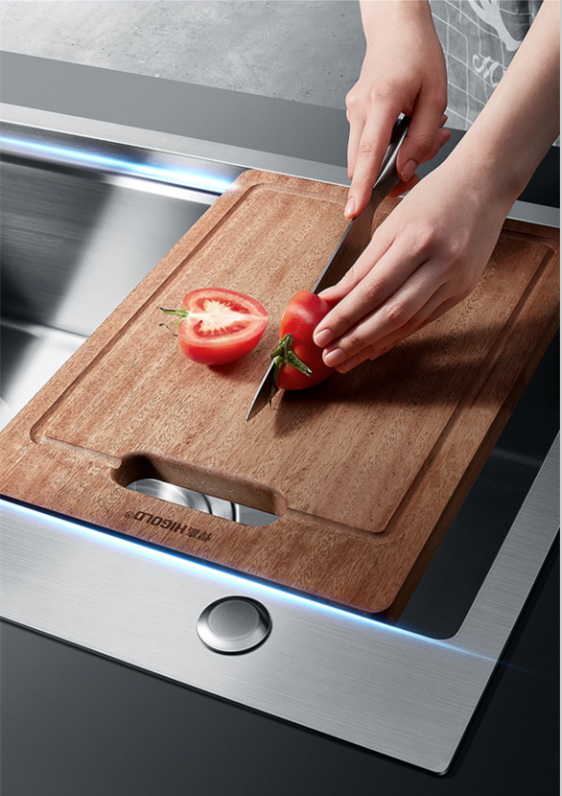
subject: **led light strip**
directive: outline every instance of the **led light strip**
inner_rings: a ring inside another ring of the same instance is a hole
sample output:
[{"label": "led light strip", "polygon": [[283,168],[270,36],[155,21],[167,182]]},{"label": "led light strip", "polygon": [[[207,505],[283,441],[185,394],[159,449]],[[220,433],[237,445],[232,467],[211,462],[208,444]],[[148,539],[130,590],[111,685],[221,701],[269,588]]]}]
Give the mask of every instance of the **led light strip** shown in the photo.
[{"label": "led light strip", "polygon": [[325,612],[337,618],[358,623],[363,626],[416,640],[422,643],[436,646],[458,653],[488,660],[492,659],[442,640],[425,636],[378,621],[372,618],[321,602],[315,599],[289,592],[281,588],[261,583],[240,575],[220,569],[214,566],[189,559],[173,552],[169,552],[148,546],[136,540],[118,536],[101,528],[99,529],[39,510],[0,497],[0,530],[5,511],[13,511],[28,515],[34,519],[52,523],[58,528],[81,536],[90,541],[103,544],[150,559],[160,564],[175,566],[190,575],[201,577],[211,576],[221,581],[230,588],[241,588],[252,591],[260,598],[273,597],[302,605],[309,609]]},{"label": "led light strip", "polygon": [[30,154],[45,155],[70,163],[106,169],[111,171],[138,177],[220,194],[229,188],[232,182],[227,180],[197,172],[172,169],[135,162],[123,159],[69,147],[41,143],[9,136],[0,136],[0,144],[20,152]]}]

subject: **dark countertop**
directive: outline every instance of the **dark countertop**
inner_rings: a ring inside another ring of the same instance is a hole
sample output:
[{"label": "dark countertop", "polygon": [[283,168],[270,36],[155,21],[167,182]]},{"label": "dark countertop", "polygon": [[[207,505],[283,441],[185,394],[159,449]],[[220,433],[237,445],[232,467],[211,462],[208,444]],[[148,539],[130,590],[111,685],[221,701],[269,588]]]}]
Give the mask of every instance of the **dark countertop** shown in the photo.
[{"label": "dark countertop", "polygon": [[[559,545],[555,544],[449,773],[441,778],[363,750],[250,711],[15,626],[2,622],[2,793],[6,796],[70,796],[189,793],[198,796],[305,793],[333,796],[368,792],[386,796],[410,794],[553,794],[558,793],[559,722]],[[334,110],[27,57],[3,54],[2,101],[200,138],[339,165],[345,164],[346,123],[344,113]],[[553,149],[523,198],[557,204],[559,152]]]}]

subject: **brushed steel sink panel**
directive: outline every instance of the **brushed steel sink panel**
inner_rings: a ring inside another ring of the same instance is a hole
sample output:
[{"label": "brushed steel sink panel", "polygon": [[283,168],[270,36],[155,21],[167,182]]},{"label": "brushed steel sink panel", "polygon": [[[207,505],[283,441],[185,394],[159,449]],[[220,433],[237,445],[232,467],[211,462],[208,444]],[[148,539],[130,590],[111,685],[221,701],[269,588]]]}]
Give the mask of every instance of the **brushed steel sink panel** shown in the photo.
[{"label": "brushed steel sink panel", "polygon": [[40,168],[31,160],[2,162],[2,316],[57,329],[85,337],[92,333],[196,221],[217,197],[206,194],[202,196],[186,190],[186,201],[179,199],[177,191],[171,194],[148,192],[143,181],[91,174],[82,169],[64,169],[54,163],[48,168]]},{"label": "brushed steel sink panel", "polygon": [[[460,629],[450,640],[438,640],[387,625],[210,567],[5,500],[0,501],[2,560],[2,615],[9,620],[231,700],[442,774],[447,770],[558,530],[559,442],[557,438]],[[3,170],[2,279],[3,419],[20,409],[217,196],[166,180],[144,180],[105,169],[88,168],[9,151]],[[7,108],[12,130],[37,142],[71,145],[159,166],[209,169],[212,176],[232,179],[248,166],[345,183],[344,170],[216,145],[18,108]],[[220,598],[239,595],[259,600],[271,615],[272,633],[260,647],[243,655],[221,656],[206,648],[196,634],[196,621],[206,606]]]}]

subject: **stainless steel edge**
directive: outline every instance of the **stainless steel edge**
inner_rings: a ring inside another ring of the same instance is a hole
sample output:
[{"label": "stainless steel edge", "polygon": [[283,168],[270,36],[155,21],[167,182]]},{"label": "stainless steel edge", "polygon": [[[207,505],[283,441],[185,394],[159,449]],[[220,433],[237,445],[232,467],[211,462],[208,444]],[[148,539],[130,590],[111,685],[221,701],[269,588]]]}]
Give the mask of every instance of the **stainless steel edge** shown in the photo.
[{"label": "stainless steel edge", "polygon": [[560,209],[558,208],[541,205],[536,205],[528,202],[517,200],[514,204],[509,213],[508,218],[518,221],[522,221],[555,228],[560,228]]},{"label": "stainless steel edge", "polygon": [[[192,138],[120,125],[29,108],[0,103],[0,117],[2,123],[43,130],[47,133],[68,134],[105,142],[180,155],[236,167],[241,171],[247,169],[262,169],[342,185],[349,185],[346,168],[323,163]],[[511,219],[560,228],[560,211],[556,208],[534,205],[527,202],[516,201],[507,217]]]},{"label": "stainless steel edge", "polygon": [[497,657],[501,655],[505,641],[502,630],[513,627],[529,593],[528,581],[534,582],[543,564],[560,524],[560,502],[559,498],[560,476],[560,435],[558,434],[506,539],[461,627],[453,639],[456,644],[487,656]]},{"label": "stainless steel edge", "polygon": [[[189,561],[2,500],[2,613],[6,618],[155,673],[438,773],[446,772],[558,530],[559,441],[557,437],[458,635],[449,641],[437,641],[400,630]],[[269,638],[257,649],[245,655],[227,657],[206,649],[196,631],[199,615],[211,602],[232,594],[258,599],[271,615],[272,629]]]},{"label": "stainless steel edge", "polygon": [[240,172],[247,169],[261,169],[344,185],[347,181],[346,169],[325,164],[203,140],[119,125],[17,106],[0,104],[0,116],[2,123],[21,126],[56,134],[79,136],[86,139],[152,151],[169,153],[234,166]]}]

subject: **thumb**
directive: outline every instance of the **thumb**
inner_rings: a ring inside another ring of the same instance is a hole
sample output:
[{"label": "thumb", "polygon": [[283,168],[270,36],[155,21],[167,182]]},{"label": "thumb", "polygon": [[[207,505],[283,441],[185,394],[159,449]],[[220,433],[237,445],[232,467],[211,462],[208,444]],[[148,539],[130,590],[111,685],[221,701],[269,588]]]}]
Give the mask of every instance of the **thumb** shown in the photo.
[{"label": "thumb", "polygon": [[418,166],[430,159],[433,155],[435,138],[444,121],[441,105],[437,105],[433,102],[421,100],[416,109],[407,135],[399,152],[397,167],[399,175],[402,181],[406,182],[410,180]]}]

